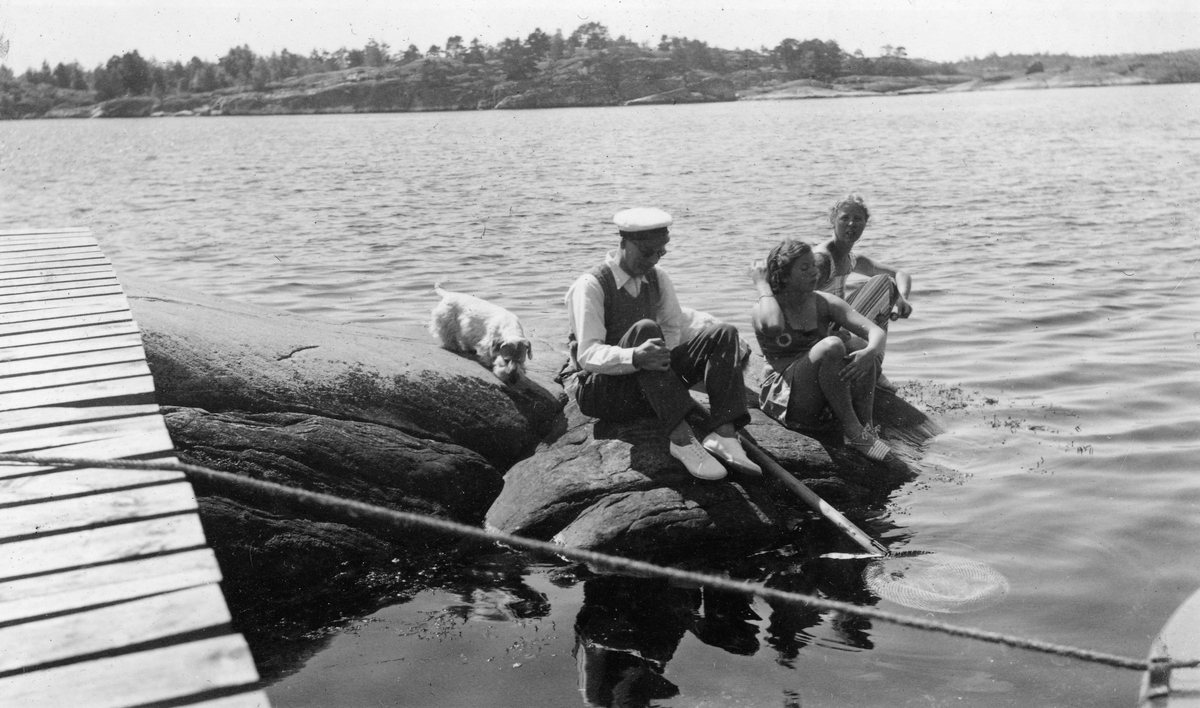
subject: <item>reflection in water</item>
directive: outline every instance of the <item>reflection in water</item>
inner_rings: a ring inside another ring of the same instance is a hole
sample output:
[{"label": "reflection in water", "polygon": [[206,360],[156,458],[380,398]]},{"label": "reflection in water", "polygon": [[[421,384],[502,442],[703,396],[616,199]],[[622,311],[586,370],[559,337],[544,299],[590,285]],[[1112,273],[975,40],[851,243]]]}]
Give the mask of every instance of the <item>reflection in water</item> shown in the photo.
[{"label": "reflection in water", "polygon": [[584,581],[584,601],[575,622],[576,644],[575,650],[580,690],[588,705],[610,707],[648,706],[651,700],[673,697],[679,693],[678,687],[661,676],[691,622],[698,598],[695,591],[672,587],[664,580],[603,576]]},{"label": "reflection in water", "polygon": [[[865,588],[861,579],[862,571],[868,560],[842,560],[815,558],[793,566],[788,571],[775,574],[767,581],[767,585],[775,589],[821,597],[861,605],[874,605],[876,601]],[[825,613],[807,606],[770,601],[772,611],[767,631],[767,643],[776,651],[776,662],[790,668],[802,649],[815,638],[808,630],[820,624]],[[864,650],[873,648],[869,633],[871,626],[869,619],[838,613],[831,613],[830,628],[839,643],[855,649]]]},{"label": "reflection in water", "polygon": [[[760,650],[761,617],[753,610],[750,597],[734,593],[672,586],[667,580],[611,576],[587,578],[583,586],[583,603],[575,622],[575,653],[580,691],[587,705],[609,708],[634,708],[679,695],[680,688],[664,677],[665,668],[688,631],[703,643],[736,655],[751,656]],[[874,602],[861,583],[862,561],[814,561],[799,570],[794,564],[789,572],[774,573],[769,582],[772,587],[866,604]],[[779,663],[788,667],[813,637],[807,630],[822,623],[823,613],[804,606],[770,602],[771,614],[764,641],[776,652]],[[855,649],[871,649],[869,620],[834,613],[829,624],[839,643]]]}]

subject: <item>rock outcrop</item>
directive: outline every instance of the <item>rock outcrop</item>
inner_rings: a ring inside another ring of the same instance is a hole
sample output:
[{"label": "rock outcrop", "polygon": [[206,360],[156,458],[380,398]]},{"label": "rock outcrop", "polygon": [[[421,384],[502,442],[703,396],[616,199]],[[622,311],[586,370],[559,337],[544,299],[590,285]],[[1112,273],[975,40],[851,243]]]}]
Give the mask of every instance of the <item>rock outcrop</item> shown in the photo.
[{"label": "rock outcrop", "polygon": [[[696,481],[669,453],[666,439],[653,420],[621,425],[595,420],[582,415],[573,401],[566,406],[566,428],[507,472],[503,491],[486,514],[489,528],[579,547],[620,554],[663,556],[684,553],[712,554],[745,551],[771,542],[794,524],[800,503],[773,480],[736,473],[719,482]],[[913,475],[900,458],[886,464],[874,463],[842,447],[840,435],[829,435],[824,442],[785,429],[755,409],[747,431],[763,450],[829,501],[863,506],[881,498]],[[906,429],[908,437],[896,435],[901,446],[927,438],[935,430],[925,416],[895,397],[885,394],[880,396],[877,417],[892,432]]]},{"label": "rock outcrop", "polygon": [[478,454],[455,444],[419,439],[393,428],[366,422],[342,420],[302,413],[211,413],[202,409],[166,407],[163,414],[174,443],[194,462],[251,477],[383,506],[473,522],[481,518],[503,486],[502,474]]},{"label": "rock outcrop", "polygon": [[[164,418],[181,460],[240,475],[395,509],[477,524],[502,487],[501,471],[528,454],[562,419],[563,393],[550,376],[536,372],[507,387],[475,361],[440,348],[424,328],[411,327],[393,332],[333,324],[123,277],[123,286],[140,330]],[[379,568],[398,569],[454,541],[420,529],[395,530],[358,522],[249,490],[194,481],[206,533],[223,569],[225,587],[236,620],[252,633],[297,612],[318,624],[369,601]]]},{"label": "rock outcrop", "polygon": [[392,333],[347,325],[339,325],[127,279],[124,286],[135,318],[140,327],[160,403],[217,412],[302,413],[387,426],[419,439],[455,444],[474,451],[502,470],[532,452],[557,419],[563,402],[552,381],[526,377],[513,386],[504,386],[475,361],[441,349],[423,328],[411,327]]},{"label": "rock outcrop", "polygon": [[[215,469],[398,510],[446,518],[579,547],[645,557],[716,557],[763,547],[813,517],[781,484],[737,473],[718,483],[695,481],[667,451],[667,441],[653,421],[617,426],[584,417],[552,377],[565,357],[552,342],[536,340],[537,361],[517,384],[505,386],[473,359],[443,350],[423,327],[405,327],[392,332],[325,322],[126,278],[123,284],[142,337],[164,417],[181,459]],[[428,530],[381,525],[226,483],[195,480],[205,530],[222,567],[234,617],[253,633],[297,610],[318,624],[371,602],[383,577],[400,577],[434,553],[451,553],[456,540]],[[768,453],[842,511],[875,506],[910,475],[905,464],[879,465],[839,447],[840,437],[822,442],[787,430],[755,411],[749,432]],[[928,419],[898,399],[881,395],[877,416],[893,443],[909,432],[917,442],[933,430]],[[696,327],[705,324],[704,313],[693,313]],[[755,355],[749,370],[761,367]]]},{"label": "rock outcrop", "polygon": [[622,425],[598,422],[581,414],[573,401],[567,407],[568,430],[531,457],[508,470],[504,490],[488,512],[487,523],[490,528],[589,549],[643,556],[689,547],[694,551],[711,547],[723,549],[747,548],[766,544],[783,529],[783,520],[759,479],[734,474],[722,482],[702,482],[691,477],[680,463],[669,455],[665,437],[654,420]]}]

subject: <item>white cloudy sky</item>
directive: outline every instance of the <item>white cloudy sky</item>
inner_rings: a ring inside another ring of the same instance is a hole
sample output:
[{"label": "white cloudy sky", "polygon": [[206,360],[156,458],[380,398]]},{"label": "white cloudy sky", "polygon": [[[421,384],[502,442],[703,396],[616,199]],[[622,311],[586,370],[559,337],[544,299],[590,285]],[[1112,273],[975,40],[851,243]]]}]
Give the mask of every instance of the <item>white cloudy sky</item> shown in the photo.
[{"label": "white cloudy sky", "polygon": [[78,61],[89,69],[115,55],[135,49],[144,57],[161,60],[215,59],[233,46],[247,45],[262,55],[285,48],[304,55],[313,49],[361,48],[371,38],[399,49],[414,44],[423,50],[453,35],[494,44],[507,37],[524,37],[536,28],[567,34],[584,22],[596,21],[636,41],[656,41],[661,34],[685,36],[726,48],[774,47],[783,38],[835,40],[844,50],[876,55],[883,45],[904,46],[909,55],[943,62],[995,53],[1063,52],[1079,56],[1200,48],[1200,0],[713,0],[213,0],[203,3],[181,0],[0,0],[0,31],[8,42],[8,54],[0,62],[19,71],[39,64]]}]

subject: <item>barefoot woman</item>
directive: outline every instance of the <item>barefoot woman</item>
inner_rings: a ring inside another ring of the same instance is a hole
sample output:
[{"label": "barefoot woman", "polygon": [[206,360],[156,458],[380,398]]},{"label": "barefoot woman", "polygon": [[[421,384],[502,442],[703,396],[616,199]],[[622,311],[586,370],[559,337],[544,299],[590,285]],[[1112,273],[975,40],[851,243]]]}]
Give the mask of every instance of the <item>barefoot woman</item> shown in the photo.
[{"label": "barefoot woman", "polygon": [[[827,406],[836,415],[847,445],[875,460],[883,460],[891,450],[871,432],[875,380],[886,342],[886,331],[851,308],[843,299],[817,290],[818,274],[810,244],[788,239],[775,247],[765,261],[755,261],[749,272],[759,294],[752,315],[757,338],[769,368],[760,393],[761,409],[790,428],[818,427]],[[829,333],[834,323],[866,340],[863,347],[849,353],[842,339]]]}]

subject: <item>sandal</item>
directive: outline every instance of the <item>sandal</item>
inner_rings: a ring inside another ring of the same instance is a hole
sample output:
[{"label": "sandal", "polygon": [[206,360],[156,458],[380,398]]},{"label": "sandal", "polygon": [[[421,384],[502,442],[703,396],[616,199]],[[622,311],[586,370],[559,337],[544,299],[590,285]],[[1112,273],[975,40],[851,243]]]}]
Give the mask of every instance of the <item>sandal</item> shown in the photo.
[{"label": "sandal", "polygon": [[872,460],[879,461],[884,461],[891,453],[891,449],[882,441],[873,435],[868,429],[864,428],[862,432],[857,436],[853,438],[846,438],[844,443],[848,446]]}]

